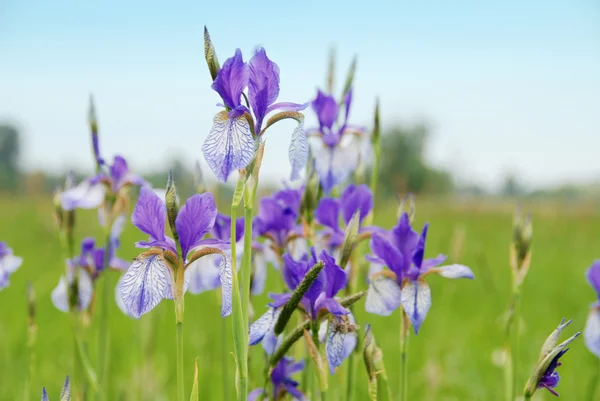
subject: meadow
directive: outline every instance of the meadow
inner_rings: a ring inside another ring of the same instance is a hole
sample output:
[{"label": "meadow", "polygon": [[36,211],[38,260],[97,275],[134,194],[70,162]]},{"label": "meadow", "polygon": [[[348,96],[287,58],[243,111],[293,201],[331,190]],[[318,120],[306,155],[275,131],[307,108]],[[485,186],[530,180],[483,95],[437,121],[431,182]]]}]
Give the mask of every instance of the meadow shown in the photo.
[{"label": "meadow", "polygon": [[[418,335],[410,334],[409,380],[408,400],[503,400],[502,369],[493,363],[493,353],[503,345],[502,316],[506,309],[510,291],[509,246],[512,236],[513,201],[497,202],[460,202],[456,200],[417,199],[415,225],[419,229],[427,220],[430,224],[427,258],[443,252],[473,269],[475,280],[448,281],[437,277],[430,279],[433,303],[427,319]],[[0,293],[0,400],[18,400],[23,398],[28,367],[26,282],[31,280],[36,294],[36,319],[37,329],[31,399],[38,400],[43,385],[56,400],[66,374],[73,375],[73,343],[68,314],[58,311],[50,301],[50,294],[64,270],[64,255],[57,237],[52,217],[51,197],[36,199],[2,196],[0,212],[0,240],[6,241],[25,262],[10,279],[12,283]],[[519,352],[516,362],[518,389],[522,389],[536,362],[542,343],[563,317],[574,320],[567,334],[583,330],[590,303],[595,300],[595,294],[584,278],[584,273],[594,259],[600,257],[600,215],[596,206],[582,207],[574,205],[533,203],[522,205],[532,212],[534,230],[531,268],[523,287]],[[163,301],[155,310],[138,320],[125,316],[112,301],[110,313],[109,400],[175,400],[175,318],[172,301]],[[196,295],[186,294],[184,345],[185,387],[188,395],[192,385],[194,358],[198,357],[200,400],[233,400],[235,392],[233,378],[235,369],[231,331],[231,317],[221,318],[219,291],[212,291]],[[559,369],[561,381],[557,390],[565,400],[586,400],[590,382],[600,363],[585,347],[582,339],[576,339]],[[384,360],[394,395],[399,389],[399,311],[388,317],[366,314],[362,300],[354,306],[362,338],[365,323],[370,323],[378,343],[384,353]],[[262,386],[264,378],[264,354],[260,345],[250,348],[250,389]],[[128,222],[121,239],[120,257],[131,261],[139,252],[133,243],[146,237]],[[389,229],[396,221],[395,203],[376,204],[375,223]],[[77,211],[76,238],[80,239],[96,226],[96,211]],[[367,400],[367,377],[362,358],[357,358],[355,380],[355,400]],[[347,360],[331,378],[329,400],[335,400],[345,388]],[[268,300],[267,291],[251,300],[256,318],[264,312]],[[90,354],[94,362],[97,357],[97,315],[90,327]],[[271,291],[281,285],[280,279],[270,268],[267,287]],[[534,395],[535,400],[550,400],[554,397],[544,390]],[[111,272],[111,282],[116,285],[119,273]],[[229,359],[223,359],[223,347],[228,351]],[[300,355],[303,350],[297,345],[294,351]],[[367,288],[364,278],[359,286]]]}]

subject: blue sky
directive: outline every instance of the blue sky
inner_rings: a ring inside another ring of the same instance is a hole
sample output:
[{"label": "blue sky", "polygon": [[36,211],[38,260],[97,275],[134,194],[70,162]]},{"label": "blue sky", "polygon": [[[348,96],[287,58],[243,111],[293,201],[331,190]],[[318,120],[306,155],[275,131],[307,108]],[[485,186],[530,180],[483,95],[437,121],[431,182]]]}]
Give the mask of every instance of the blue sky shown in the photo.
[{"label": "blue sky", "polygon": [[[219,97],[210,89],[210,78],[203,59],[203,26],[208,25],[221,62],[240,47],[248,59],[254,47],[262,45],[281,68],[281,101],[305,102],[315,96],[317,87],[324,85],[327,54],[334,44],[338,54],[338,84],[342,81],[347,65],[355,53],[359,58],[351,120],[358,124],[370,124],[375,97],[381,97],[383,125],[428,121],[433,129],[433,140],[426,156],[433,164],[451,169],[461,180],[496,186],[507,171],[517,171],[528,184],[549,185],[558,182],[600,179],[600,4],[593,0],[537,1],[385,2],[362,1],[248,2],[187,1],[171,2],[140,1],[91,3],[70,1],[3,0],[0,5],[0,118],[18,121],[24,131],[24,166],[60,171],[78,164],[92,170],[86,121],[88,93],[94,92],[101,124],[101,145],[104,155],[123,154],[137,170],[145,171],[178,155],[190,163],[202,157],[200,149],[210,127]],[[267,179],[281,179],[288,173],[286,151],[293,125],[290,121],[269,133],[263,170]]]}]

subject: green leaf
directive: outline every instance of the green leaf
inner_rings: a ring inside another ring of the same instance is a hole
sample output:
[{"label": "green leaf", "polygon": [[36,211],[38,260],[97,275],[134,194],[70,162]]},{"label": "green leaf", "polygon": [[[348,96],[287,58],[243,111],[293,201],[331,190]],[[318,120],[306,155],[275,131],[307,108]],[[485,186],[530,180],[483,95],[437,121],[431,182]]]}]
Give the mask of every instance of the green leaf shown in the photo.
[{"label": "green leaf", "polygon": [[[342,94],[342,100],[343,100],[347,92],[351,89],[353,82],[356,69],[357,61],[357,57],[355,56],[352,61],[348,71],[347,76]],[[342,103],[341,101],[340,104]]]},{"label": "green leaf", "polygon": [[335,65],[335,49],[333,46],[330,50],[329,55],[328,66],[327,85],[327,89],[328,93],[332,93],[334,89]]},{"label": "green leaf", "polygon": [[204,28],[204,44],[205,58],[213,81],[215,80],[220,69],[220,65],[217,57],[215,49],[206,26]]},{"label": "green leaf", "polygon": [[[190,401],[199,401],[198,386],[198,357],[195,358],[194,367],[194,377],[192,389],[191,394]],[[222,362],[225,363],[225,361]]]}]

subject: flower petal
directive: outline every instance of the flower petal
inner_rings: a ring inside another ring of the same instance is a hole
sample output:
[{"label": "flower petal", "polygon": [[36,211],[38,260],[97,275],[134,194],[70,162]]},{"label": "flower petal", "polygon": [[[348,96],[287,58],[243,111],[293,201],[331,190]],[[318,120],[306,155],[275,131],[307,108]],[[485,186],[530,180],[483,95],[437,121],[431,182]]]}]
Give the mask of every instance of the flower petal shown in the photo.
[{"label": "flower petal", "polygon": [[585,343],[588,349],[596,356],[600,359],[600,308],[596,307],[591,310],[587,320],[583,335]]},{"label": "flower petal", "polygon": [[314,151],[315,159],[315,167],[319,175],[323,189],[327,194],[333,188],[347,179],[357,166],[360,148],[357,140],[353,140],[344,146],[340,144],[334,147],[322,146]]},{"label": "flower petal", "polygon": [[366,312],[384,316],[388,316],[400,306],[402,296],[400,287],[396,281],[384,276],[378,276],[370,282],[365,303]]},{"label": "flower petal", "polygon": [[241,104],[241,95],[248,83],[249,77],[249,69],[247,64],[243,60],[242,54],[240,49],[236,49],[234,56],[226,60],[217,75],[211,87],[214,90],[219,94],[228,108],[234,109]]},{"label": "flower petal", "polygon": [[401,291],[401,303],[413,326],[416,334],[418,332],[426,316],[431,305],[431,292],[427,282],[420,280],[406,282]]},{"label": "flower petal", "polygon": [[219,275],[221,284],[222,292],[222,300],[221,315],[222,317],[229,316],[232,311],[232,273],[232,267],[228,257],[223,256],[220,263],[219,268]]},{"label": "flower petal", "polygon": [[249,102],[256,119],[257,131],[262,127],[262,122],[267,112],[268,107],[276,101],[279,94],[279,84],[280,80],[279,73],[279,67],[267,57],[265,49],[261,47],[262,48],[258,49],[249,62],[249,70],[248,93]]},{"label": "flower petal", "polygon": [[106,187],[96,179],[98,177],[94,177],[91,179],[86,179],[76,186],[66,191],[61,194],[61,205],[64,210],[73,210],[77,208],[88,209],[93,209],[100,206],[104,200],[106,191]]},{"label": "flower petal", "polygon": [[588,269],[586,273],[586,277],[588,281],[592,287],[597,293],[599,300],[600,298],[600,260],[596,260]]},{"label": "flower petal", "polygon": [[270,309],[258,319],[251,324],[249,330],[249,345],[255,345],[262,341],[265,336],[274,326],[282,310],[278,308],[269,308]]},{"label": "flower petal", "polygon": [[151,241],[165,241],[166,206],[164,201],[156,195],[152,189],[145,187],[141,187],[140,194],[132,216],[132,223],[139,229],[150,236]]},{"label": "flower petal", "polygon": [[140,254],[124,275],[119,286],[122,298],[127,309],[132,316],[137,318],[153,309],[164,298],[166,294],[171,292],[169,281],[170,272],[163,258],[162,254],[150,253]]},{"label": "flower petal", "polygon": [[12,254],[7,254],[3,256],[0,256],[0,271],[5,270],[8,274],[15,272],[21,265],[23,261],[22,257],[15,256]]},{"label": "flower petal", "polygon": [[325,293],[327,298],[332,298],[341,290],[345,288],[348,280],[346,272],[336,264],[335,259],[327,253],[324,249],[320,254],[320,258],[325,264],[323,271],[325,272]]},{"label": "flower petal", "polygon": [[115,288],[115,300],[118,307],[125,315],[130,316],[131,316],[124,302],[121,294],[120,287],[123,278],[123,274],[119,280]]},{"label": "flower petal", "polygon": [[61,276],[58,284],[51,293],[51,300],[55,307],[59,310],[63,312],[69,312],[69,306],[67,292],[67,287],[68,285],[65,276]]},{"label": "flower petal", "polygon": [[336,368],[340,366],[345,358],[348,357],[356,345],[356,333],[352,332],[348,332],[344,330],[340,330],[338,320],[340,318],[333,317],[330,321],[327,333],[326,352],[330,373],[334,374]]},{"label": "flower petal", "polygon": [[335,231],[339,231],[339,215],[340,205],[338,200],[331,198],[324,198],[319,201],[319,203],[315,211],[315,217],[318,223],[322,225],[330,228]]},{"label": "flower petal", "polygon": [[125,214],[123,213],[124,214],[119,214],[114,220],[112,225],[111,230],[110,236],[112,240],[117,240],[120,236],[124,228],[127,219],[126,218]]},{"label": "flower petal", "polygon": [[213,120],[213,126],[209,134],[202,147],[202,151],[209,166],[220,181],[225,182],[232,171],[244,168],[248,166],[253,158],[256,145],[251,133],[249,122],[242,115],[234,118],[229,118],[225,110],[216,114]]},{"label": "flower petal", "polygon": [[189,251],[202,239],[214,225],[217,214],[217,210],[212,193],[204,193],[202,194],[196,194],[189,198],[180,210],[176,218],[175,225],[178,233],[182,251],[182,258],[185,260]]},{"label": "flower petal", "polygon": [[436,268],[430,269],[435,272],[436,272],[441,276],[447,278],[454,279],[461,278],[474,279],[474,275],[470,268],[466,266],[458,264],[453,264],[451,265],[443,266]]},{"label": "flower petal", "polygon": [[204,256],[191,263],[186,269],[186,273],[189,272],[190,281],[189,288],[190,293],[194,294],[198,294],[206,291],[213,290],[220,287],[221,283],[220,278],[220,266],[222,255],[213,254]]},{"label": "flower petal", "polygon": [[292,136],[288,151],[289,159],[292,169],[290,180],[294,181],[300,179],[300,172],[306,165],[308,161],[309,147],[307,138],[304,129],[304,121],[302,119],[294,130]]},{"label": "flower petal", "polygon": [[374,234],[371,239],[370,244],[371,249],[376,256],[386,264],[388,268],[396,274],[398,283],[401,283],[405,274],[405,259],[400,251],[386,238],[380,234]]},{"label": "flower petal", "polygon": [[331,95],[327,95],[319,90],[317,96],[312,103],[312,107],[317,115],[321,129],[326,128],[331,129],[337,118],[338,108],[337,102]]},{"label": "flower petal", "polygon": [[247,401],[260,401],[260,398],[263,392],[263,390],[262,388],[258,388],[253,390],[248,394],[248,396]]},{"label": "flower petal", "polygon": [[252,286],[251,290],[253,295],[257,295],[261,294],[264,290],[266,282],[267,276],[266,261],[265,263],[264,256],[260,253],[253,253],[252,256],[254,260],[254,269],[252,277]]},{"label": "flower petal", "polygon": [[373,208],[373,197],[371,191],[367,185],[362,184],[357,186],[353,185],[348,186],[344,191],[341,197],[341,206],[343,219],[347,225],[351,219],[356,212],[356,211],[360,210],[360,221],[361,223]]},{"label": "flower petal", "polygon": [[[73,283],[74,276],[73,278],[74,270],[69,271],[68,279],[63,275],[59,280],[58,284],[51,293],[51,299],[55,307],[62,312],[69,312],[68,287],[69,283]],[[89,273],[79,268],[78,277],[78,310],[84,310],[88,308],[91,303],[93,295],[93,284]]]},{"label": "flower petal", "polygon": [[44,386],[42,389],[42,394],[41,401],[49,401],[49,400],[46,389]]}]

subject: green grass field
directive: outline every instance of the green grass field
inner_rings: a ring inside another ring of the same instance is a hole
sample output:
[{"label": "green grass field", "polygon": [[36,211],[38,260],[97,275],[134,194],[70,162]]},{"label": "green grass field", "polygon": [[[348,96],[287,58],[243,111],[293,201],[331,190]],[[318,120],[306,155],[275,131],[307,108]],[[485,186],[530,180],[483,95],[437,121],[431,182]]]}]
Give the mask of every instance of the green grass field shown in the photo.
[{"label": "green grass field", "polygon": [[[451,254],[453,232],[465,230],[460,261],[473,269],[477,280],[447,280],[440,277],[430,277],[433,305],[419,335],[410,337],[409,400],[503,400],[503,372],[492,363],[492,352],[502,346],[501,317],[508,303],[510,274],[508,264],[509,243],[512,233],[512,204],[499,208],[470,206],[452,207],[445,202],[417,202],[416,226],[420,228],[426,220],[431,224],[426,258],[442,253]],[[0,293],[0,401],[23,399],[28,366],[27,347],[26,282],[31,279],[37,295],[38,340],[35,348],[36,362],[32,399],[38,400],[43,385],[48,387],[51,400],[56,400],[66,374],[72,374],[73,345],[69,316],[56,310],[50,300],[50,294],[64,269],[64,257],[54,231],[50,199],[4,198],[0,210],[0,240],[6,241],[25,262],[11,278],[11,285]],[[523,387],[537,359],[541,344],[563,317],[574,319],[565,336],[583,330],[589,306],[596,296],[584,279],[584,272],[595,258],[600,257],[600,215],[593,210],[578,212],[570,207],[538,208],[532,205],[534,229],[532,265],[523,289],[520,353],[518,357],[518,389]],[[111,311],[110,400],[171,400],[175,398],[175,321],[172,301],[163,301],[156,309],[138,321],[124,316],[114,303]],[[197,296],[187,295],[185,313],[186,393],[191,389],[194,357],[199,356],[201,400],[221,400],[225,389],[229,400],[233,399],[234,358],[231,354],[223,360],[223,347],[232,352],[231,318],[220,319],[218,294],[214,292]],[[590,379],[599,362],[586,349],[582,339],[576,339],[559,369],[562,379],[557,390],[565,400],[585,400]],[[371,323],[378,343],[382,348],[393,392],[397,393],[399,364],[399,313],[384,317],[365,314],[362,300],[356,305],[358,325]],[[143,236],[129,223],[122,239],[119,255],[127,260],[135,257],[138,251],[133,244]],[[262,386],[264,357],[260,345],[251,349],[251,388]],[[365,367],[359,358],[354,383],[357,400],[368,400]],[[79,213],[77,232],[78,239],[91,233],[85,226],[96,227],[94,212]],[[376,222],[388,229],[395,223],[393,207],[380,207],[376,212]],[[335,400],[337,384],[345,380],[347,361],[332,379],[330,400]],[[90,354],[95,362],[97,318],[90,328]],[[256,314],[263,314],[268,299],[265,294],[252,300]],[[268,288],[274,290],[280,281],[271,268]],[[544,391],[536,394],[538,401],[554,397]],[[119,275],[114,272],[110,279],[115,285]]]}]

